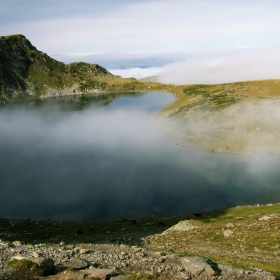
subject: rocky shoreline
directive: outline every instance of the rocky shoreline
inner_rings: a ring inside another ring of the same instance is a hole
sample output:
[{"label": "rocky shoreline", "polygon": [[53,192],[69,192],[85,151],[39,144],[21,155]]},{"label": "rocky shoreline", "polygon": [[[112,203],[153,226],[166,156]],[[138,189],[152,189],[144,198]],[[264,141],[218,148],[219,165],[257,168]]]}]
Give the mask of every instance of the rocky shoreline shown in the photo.
[{"label": "rocky shoreline", "polygon": [[[142,279],[133,277],[145,274],[155,278],[149,278],[151,279],[235,279],[276,280],[277,278],[270,273],[259,269],[252,271],[234,268],[228,265],[216,264],[210,262],[200,257],[181,257],[165,252],[157,252],[136,246],[108,244],[66,244],[62,242],[58,245],[34,244],[36,245],[23,244],[19,241],[9,242],[0,241],[0,280],[33,279],[114,279]],[[32,272],[32,267],[28,266],[25,271],[19,271],[19,266],[15,265],[6,265],[15,258],[14,264],[18,264],[24,260],[27,260],[36,264],[44,273],[39,277],[36,276],[36,271]]]}]

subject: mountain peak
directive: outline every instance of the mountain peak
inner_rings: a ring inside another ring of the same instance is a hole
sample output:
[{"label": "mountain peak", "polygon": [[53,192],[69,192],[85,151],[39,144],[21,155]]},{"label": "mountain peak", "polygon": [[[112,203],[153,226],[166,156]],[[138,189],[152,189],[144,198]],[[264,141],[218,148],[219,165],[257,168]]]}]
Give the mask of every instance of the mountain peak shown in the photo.
[{"label": "mountain peak", "polygon": [[31,43],[24,35],[20,34],[13,34],[15,35],[4,36],[0,36],[0,41],[1,45],[3,45],[7,47],[9,47],[14,50],[22,48],[30,50],[37,50],[36,47],[31,44]]}]

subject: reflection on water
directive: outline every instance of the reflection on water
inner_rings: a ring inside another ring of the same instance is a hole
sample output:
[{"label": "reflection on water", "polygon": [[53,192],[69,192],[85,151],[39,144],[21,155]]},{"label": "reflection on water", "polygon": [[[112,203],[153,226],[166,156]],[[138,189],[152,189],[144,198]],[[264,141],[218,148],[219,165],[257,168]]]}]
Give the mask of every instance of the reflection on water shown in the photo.
[{"label": "reflection on water", "polygon": [[1,180],[0,197],[0,212],[2,217],[45,219],[43,218],[82,220],[94,220],[119,217],[157,215],[176,215],[246,204],[276,202],[280,201],[279,180],[280,157],[263,155],[217,154],[184,148],[162,137],[157,131],[160,122],[152,117],[158,110],[175,99],[172,95],[165,93],[148,93],[135,98],[128,96],[118,99],[106,106],[92,107],[93,103],[88,101],[83,110],[61,110],[60,107],[44,103],[39,106],[11,106],[0,109],[0,176]]},{"label": "reflection on water", "polygon": [[81,110],[85,109],[89,107],[95,107],[108,104],[115,99],[121,95],[117,93],[105,93],[107,94],[89,95],[77,95],[69,96],[55,97],[43,99],[31,99],[19,102],[8,103],[6,104],[0,103],[0,109],[6,108],[13,109],[23,108],[27,109],[42,108],[48,108],[48,110],[51,110],[51,106],[55,107],[55,108],[59,107],[60,110]]}]

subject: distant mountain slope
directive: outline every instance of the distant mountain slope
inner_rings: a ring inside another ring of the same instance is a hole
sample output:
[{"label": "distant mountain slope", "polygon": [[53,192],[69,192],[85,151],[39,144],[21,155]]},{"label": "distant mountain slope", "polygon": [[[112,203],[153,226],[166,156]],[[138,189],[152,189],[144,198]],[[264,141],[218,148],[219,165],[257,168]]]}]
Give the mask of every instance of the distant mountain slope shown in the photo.
[{"label": "distant mountain slope", "polygon": [[74,63],[66,65],[53,59],[46,54],[36,49],[24,35],[12,35],[10,36],[0,36],[0,101],[11,100],[19,100],[23,99],[78,94],[97,94],[109,92],[119,92],[140,91],[145,90],[146,85],[134,79],[124,79],[118,76],[114,76],[104,68],[96,64],[90,64],[82,62]]}]

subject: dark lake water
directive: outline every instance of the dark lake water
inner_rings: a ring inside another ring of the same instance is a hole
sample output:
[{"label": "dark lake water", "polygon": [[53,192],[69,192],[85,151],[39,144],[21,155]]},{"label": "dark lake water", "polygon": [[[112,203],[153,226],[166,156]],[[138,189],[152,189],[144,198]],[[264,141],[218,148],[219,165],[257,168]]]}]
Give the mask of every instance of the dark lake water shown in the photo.
[{"label": "dark lake water", "polygon": [[280,202],[280,155],[251,155],[210,153],[182,147],[164,137],[157,131],[161,124],[155,116],[160,109],[174,100],[174,96],[167,93],[147,93],[135,96],[124,96],[108,104],[106,100],[101,105],[90,99],[82,100],[73,98],[23,103],[0,107],[0,217],[12,218],[57,219],[85,221],[124,217],[140,217],[152,215],[172,215],[185,214],[234,206],[242,204],[262,204]]}]

